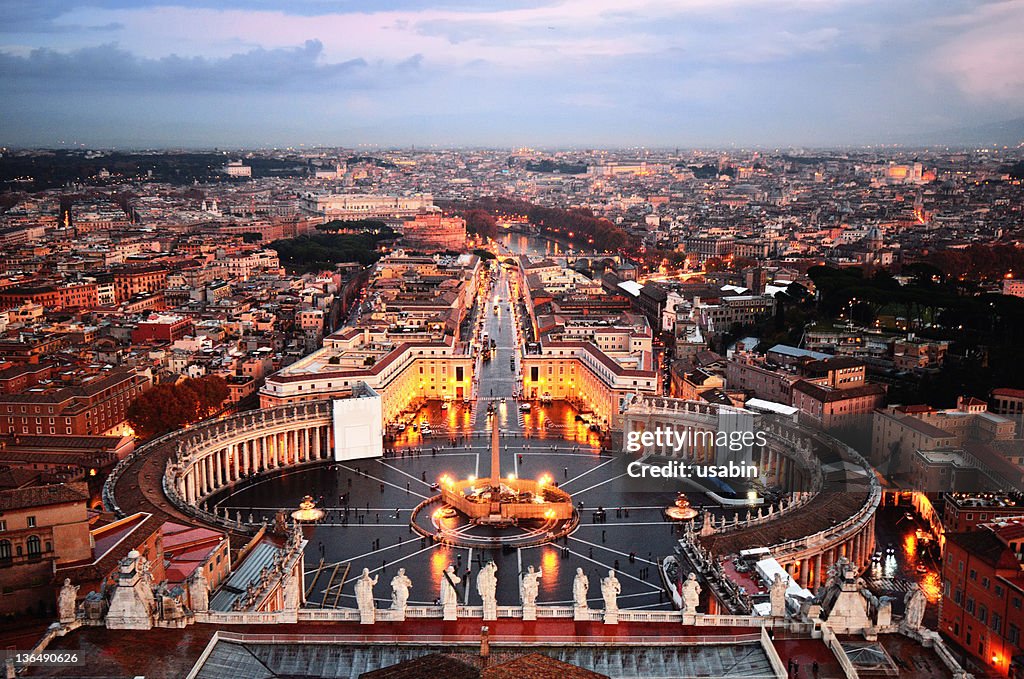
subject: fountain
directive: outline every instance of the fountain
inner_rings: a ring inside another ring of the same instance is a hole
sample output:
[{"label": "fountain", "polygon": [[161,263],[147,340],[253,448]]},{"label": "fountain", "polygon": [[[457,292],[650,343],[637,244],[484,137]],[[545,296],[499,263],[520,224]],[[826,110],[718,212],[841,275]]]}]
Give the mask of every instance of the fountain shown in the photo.
[{"label": "fountain", "polygon": [[477,480],[472,477],[459,482],[446,475],[441,480],[441,497],[444,502],[470,519],[472,523],[479,525],[502,526],[516,525],[522,520],[565,521],[572,518],[574,511],[570,495],[556,487],[550,475],[544,474],[537,480],[521,479],[512,474],[503,479],[500,475],[500,433],[492,415],[491,473],[488,479]]},{"label": "fountain", "polygon": [[[490,476],[480,479],[471,476],[463,480],[457,480],[446,474],[439,479],[440,495],[432,499],[431,503],[441,503],[431,514],[432,533],[417,524],[417,511],[412,516],[412,527],[420,533],[445,543],[484,548],[520,547],[545,543],[564,536],[578,525],[578,516],[569,494],[558,488],[550,475],[545,473],[535,480],[518,478],[514,473],[502,479],[500,471],[500,433],[495,415],[489,415],[492,422]],[[475,527],[486,529],[481,533],[471,531]],[[521,529],[512,531],[502,530],[516,527]]]},{"label": "fountain", "polygon": [[296,521],[305,523],[312,522],[316,522],[322,519],[326,513],[323,510],[316,508],[316,504],[311,495],[305,495],[300,502],[298,510],[291,513],[291,517]]},{"label": "fountain", "polygon": [[684,493],[679,493],[674,505],[669,507],[665,511],[665,515],[670,519],[680,521],[689,520],[695,518],[698,514],[698,510],[694,509],[691,505]]}]

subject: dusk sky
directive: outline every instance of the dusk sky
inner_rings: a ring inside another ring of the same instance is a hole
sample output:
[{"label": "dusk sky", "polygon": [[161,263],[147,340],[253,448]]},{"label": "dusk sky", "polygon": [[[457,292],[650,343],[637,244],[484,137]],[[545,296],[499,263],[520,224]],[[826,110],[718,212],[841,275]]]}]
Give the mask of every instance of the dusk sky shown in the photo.
[{"label": "dusk sky", "polygon": [[167,146],[410,145],[567,146],[820,145],[888,142],[921,132],[974,126],[1023,116],[1024,103],[1024,0],[986,2],[957,0],[531,0],[519,2],[384,0],[256,1],[0,0],[0,145],[26,146],[80,143],[93,146]]}]

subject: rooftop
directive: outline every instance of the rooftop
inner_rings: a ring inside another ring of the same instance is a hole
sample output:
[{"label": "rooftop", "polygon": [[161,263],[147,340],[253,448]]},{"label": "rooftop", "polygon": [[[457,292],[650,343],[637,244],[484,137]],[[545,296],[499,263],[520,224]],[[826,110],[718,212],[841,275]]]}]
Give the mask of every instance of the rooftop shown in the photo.
[{"label": "rooftop", "polygon": [[0,511],[10,511],[59,504],[87,502],[89,498],[89,493],[87,484],[83,482],[73,482],[75,483],[60,484],[13,489],[0,491]]}]

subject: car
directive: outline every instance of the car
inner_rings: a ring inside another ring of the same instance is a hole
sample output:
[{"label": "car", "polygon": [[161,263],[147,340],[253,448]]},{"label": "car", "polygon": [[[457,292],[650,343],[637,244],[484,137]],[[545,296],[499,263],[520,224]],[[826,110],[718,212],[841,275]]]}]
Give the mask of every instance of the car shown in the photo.
[{"label": "car", "polygon": [[506,401],[506,397],[502,396],[504,397],[501,397],[500,402],[504,404]]},{"label": "car", "polygon": [[406,424],[400,422],[397,426],[397,430],[400,432],[404,432],[406,428]]},{"label": "car", "polygon": [[430,426],[426,424],[424,424],[421,428],[421,432],[424,436],[428,435],[432,433],[432,430]]},{"label": "car", "polygon": [[519,408],[521,412],[529,412],[532,408],[531,403],[527,403],[523,402],[525,403],[520,404]]},{"label": "car", "polygon": [[449,404],[447,401],[443,401],[440,406],[441,410],[445,410],[449,408]]}]

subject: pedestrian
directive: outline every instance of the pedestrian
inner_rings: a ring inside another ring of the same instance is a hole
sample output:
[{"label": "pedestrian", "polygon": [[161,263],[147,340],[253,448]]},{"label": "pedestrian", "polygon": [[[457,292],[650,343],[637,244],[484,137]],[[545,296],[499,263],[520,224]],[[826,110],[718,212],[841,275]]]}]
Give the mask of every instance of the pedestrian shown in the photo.
[{"label": "pedestrian", "polygon": [[812,664],[812,672],[814,677],[818,677],[819,669],[819,665],[817,660],[815,660]]}]

